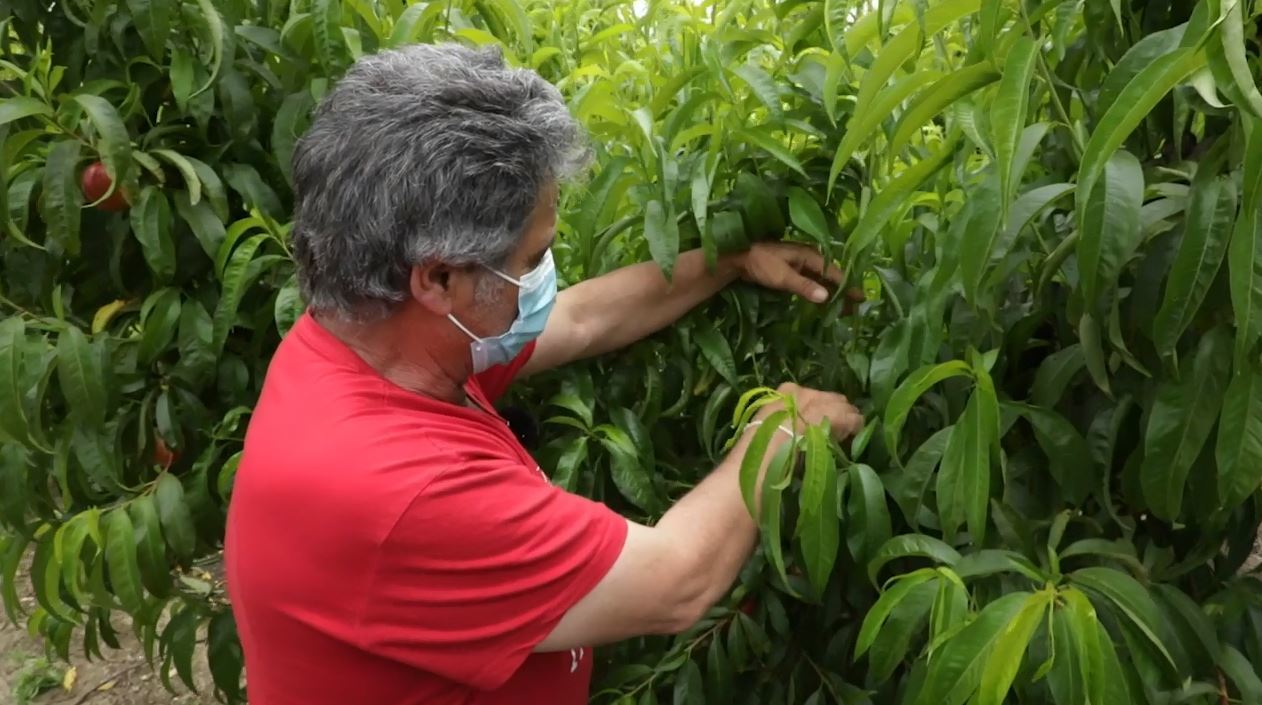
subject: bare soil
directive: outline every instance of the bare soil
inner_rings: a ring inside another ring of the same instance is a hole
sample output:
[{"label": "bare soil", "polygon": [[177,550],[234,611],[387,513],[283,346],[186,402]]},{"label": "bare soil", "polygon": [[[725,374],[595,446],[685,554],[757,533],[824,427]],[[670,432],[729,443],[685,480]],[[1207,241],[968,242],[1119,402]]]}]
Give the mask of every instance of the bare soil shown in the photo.
[{"label": "bare soil", "polygon": [[[194,656],[195,681],[202,693],[190,693],[172,671],[169,678],[177,693],[169,692],[163,685],[158,674],[145,659],[141,645],[134,636],[130,621],[123,615],[115,615],[114,622],[121,649],[114,650],[102,644],[102,659],[91,659],[84,653],[81,640],[72,639],[71,662],[67,664],[56,659],[46,660],[42,641],[29,635],[25,628],[11,623],[0,612],[0,705],[19,705],[19,687],[28,687],[41,680],[48,689],[28,701],[32,705],[211,705],[217,703],[212,693],[211,679],[202,646]],[[21,604],[28,612],[35,608],[35,600],[29,583],[19,580],[19,596]]]}]

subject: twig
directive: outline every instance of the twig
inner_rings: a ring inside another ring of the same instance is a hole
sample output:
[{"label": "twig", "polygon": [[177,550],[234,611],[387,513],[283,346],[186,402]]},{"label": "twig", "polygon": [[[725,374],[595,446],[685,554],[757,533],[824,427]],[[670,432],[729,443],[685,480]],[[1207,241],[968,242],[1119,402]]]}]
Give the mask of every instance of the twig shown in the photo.
[{"label": "twig", "polygon": [[107,692],[99,690],[105,685],[121,678],[125,675],[146,665],[146,662],[140,662],[131,665],[116,672],[109,676],[87,691],[74,701],[71,705],[81,705],[98,692]]}]

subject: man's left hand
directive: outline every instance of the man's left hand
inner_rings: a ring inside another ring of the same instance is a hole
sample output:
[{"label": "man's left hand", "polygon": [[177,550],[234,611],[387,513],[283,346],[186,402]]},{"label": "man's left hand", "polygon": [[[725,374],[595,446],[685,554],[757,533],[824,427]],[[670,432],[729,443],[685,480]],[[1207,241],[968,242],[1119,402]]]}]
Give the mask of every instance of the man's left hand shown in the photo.
[{"label": "man's left hand", "polygon": [[[749,250],[736,256],[735,263],[742,280],[772,289],[798,295],[817,304],[827,301],[830,295],[829,288],[839,286],[845,278],[841,270],[825,260],[819,251],[805,244],[788,242],[761,242],[753,245]],[[854,301],[861,301],[863,297],[862,291],[851,289],[846,292],[847,297]]]}]

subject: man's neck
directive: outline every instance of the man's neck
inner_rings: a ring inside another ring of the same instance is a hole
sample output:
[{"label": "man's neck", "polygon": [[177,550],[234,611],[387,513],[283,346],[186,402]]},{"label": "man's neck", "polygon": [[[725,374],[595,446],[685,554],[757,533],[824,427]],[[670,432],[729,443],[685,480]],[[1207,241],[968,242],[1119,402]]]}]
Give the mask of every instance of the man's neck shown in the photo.
[{"label": "man's neck", "polygon": [[342,342],[384,378],[399,387],[418,394],[460,405],[468,405],[469,401],[463,387],[463,380],[446,370],[439,362],[432,349],[417,345],[417,341],[424,340],[435,342],[434,338],[421,334],[402,335],[404,326],[389,320],[371,323],[348,322],[331,316],[317,318],[318,323]]}]

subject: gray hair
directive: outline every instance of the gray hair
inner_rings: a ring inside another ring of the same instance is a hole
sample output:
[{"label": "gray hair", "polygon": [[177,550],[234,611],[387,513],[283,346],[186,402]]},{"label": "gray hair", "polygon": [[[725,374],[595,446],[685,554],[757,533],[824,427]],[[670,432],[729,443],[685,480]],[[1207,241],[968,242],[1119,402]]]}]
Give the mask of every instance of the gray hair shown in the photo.
[{"label": "gray hair", "polygon": [[302,294],[310,309],[359,320],[382,318],[407,297],[412,265],[436,260],[454,265],[501,266],[514,249],[545,185],[577,176],[592,159],[586,138],[555,87],[531,70],[507,68],[499,48],[473,49],[454,44],[409,46],[360,58],[315,109],[312,125],[295,146],[293,161],[294,208],[293,247]]}]

